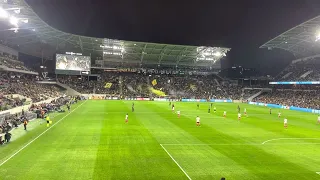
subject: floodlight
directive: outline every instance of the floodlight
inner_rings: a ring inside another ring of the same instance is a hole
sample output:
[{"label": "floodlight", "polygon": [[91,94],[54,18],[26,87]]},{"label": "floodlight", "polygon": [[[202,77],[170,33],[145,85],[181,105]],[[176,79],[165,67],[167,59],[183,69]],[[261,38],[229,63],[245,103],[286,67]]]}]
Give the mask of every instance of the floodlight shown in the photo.
[{"label": "floodlight", "polygon": [[9,16],[8,12],[1,8],[0,9],[0,18],[8,18]]},{"label": "floodlight", "polygon": [[16,9],[13,11],[17,14],[20,14],[20,8]]},{"label": "floodlight", "polygon": [[217,52],[213,53],[214,56],[219,57],[222,55],[218,50]]},{"label": "floodlight", "polygon": [[28,23],[29,22],[28,19],[22,19],[21,21],[25,23]]},{"label": "floodlight", "polygon": [[33,27],[32,31],[36,31]]},{"label": "floodlight", "polygon": [[316,41],[320,40],[320,32],[318,32],[318,34],[316,36],[316,40],[314,41]]},{"label": "floodlight", "polygon": [[12,16],[11,16],[9,20],[10,23],[15,26],[18,26],[18,19],[16,17]]}]

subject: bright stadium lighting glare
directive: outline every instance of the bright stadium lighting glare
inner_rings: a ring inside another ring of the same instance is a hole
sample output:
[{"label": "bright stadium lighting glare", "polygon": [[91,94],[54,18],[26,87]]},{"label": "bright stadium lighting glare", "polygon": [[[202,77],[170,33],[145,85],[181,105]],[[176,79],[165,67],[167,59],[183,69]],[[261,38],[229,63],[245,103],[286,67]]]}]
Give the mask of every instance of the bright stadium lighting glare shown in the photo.
[{"label": "bright stadium lighting glare", "polygon": [[319,41],[320,39],[320,31],[316,36],[316,40],[314,41]]},{"label": "bright stadium lighting glare", "polygon": [[20,21],[23,21],[21,22],[27,23],[30,21],[28,19],[24,19]]},{"label": "bright stadium lighting glare", "polygon": [[31,30],[35,32],[36,31],[34,28]]},{"label": "bright stadium lighting glare", "polygon": [[219,57],[222,55],[221,52],[217,51],[218,52],[213,53],[214,56]]},{"label": "bright stadium lighting glare", "polygon": [[17,14],[20,14],[20,8],[16,9],[13,11]]},{"label": "bright stadium lighting glare", "polygon": [[3,18],[8,18],[9,16],[8,12],[1,8],[0,9],[0,17]]},{"label": "bright stadium lighting glare", "polygon": [[11,16],[9,20],[10,23],[15,26],[18,26],[18,19],[16,17],[12,16]]}]

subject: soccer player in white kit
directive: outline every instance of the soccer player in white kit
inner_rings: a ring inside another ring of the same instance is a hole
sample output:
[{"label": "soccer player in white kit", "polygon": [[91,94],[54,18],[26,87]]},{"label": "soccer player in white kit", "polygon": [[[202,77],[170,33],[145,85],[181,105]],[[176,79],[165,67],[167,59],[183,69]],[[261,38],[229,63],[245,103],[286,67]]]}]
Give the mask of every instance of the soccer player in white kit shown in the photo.
[{"label": "soccer player in white kit", "polygon": [[125,117],[125,123],[128,123],[128,112]]},{"label": "soccer player in white kit", "polygon": [[238,113],[238,119],[240,122],[241,118],[241,113]]},{"label": "soccer player in white kit", "polygon": [[196,118],[196,126],[200,126],[200,117],[198,115]]},{"label": "soccer player in white kit", "polygon": [[226,113],[228,112],[224,111],[223,116],[225,119],[226,117]]},{"label": "soccer player in white kit", "polygon": [[318,117],[318,124],[320,124],[320,114]]},{"label": "soccer player in white kit", "polygon": [[180,118],[180,111],[177,111],[178,118]]},{"label": "soccer player in white kit", "polygon": [[281,116],[281,112],[278,112],[278,118],[282,117]]},{"label": "soccer player in white kit", "polygon": [[284,122],[284,128],[287,128],[287,119],[285,117]]},{"label": "soccer player in white kit", "polygon": [[244,111],[244,115],[247,116],[247,112],[245,107]]}]

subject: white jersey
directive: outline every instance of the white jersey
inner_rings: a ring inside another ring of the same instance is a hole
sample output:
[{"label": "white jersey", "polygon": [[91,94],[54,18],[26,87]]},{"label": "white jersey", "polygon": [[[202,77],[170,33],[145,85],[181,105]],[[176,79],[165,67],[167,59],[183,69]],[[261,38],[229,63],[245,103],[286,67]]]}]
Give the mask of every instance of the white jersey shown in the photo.
[{"label": "white jersey", "polygon": [[180,111],[177,111],[177,114],[180,115]]},{"label": "white jersey", "polygon": [[239,118],[241,118],[241,114],[239,112],[238,117]]},{"label": "white jersey", "polygon": [[223,115],[227,115],[225,114],[228,112],[224,111]]},{"label": "white jersey", "polygon": [[174,110],[174,106],[173,105],[172,110]]},{"label": "white jersey", "polygon": [[200,122],[200,117],[197,117],[196,120],[197,123]]},{"label": "white jersey", "polygon": [[127,116],[126,114],[125,119],[128,119],[128,115]]},{"label": "white jersey", "polygon": [[244,109],[245,114],[246,113],[246,109]]},{"label": "white jersey", "polygon": [[318,120],[320,123],[320,116],[318,116]]},{"label": "white jersey", "polygon": [[284,124],[287,124],[287,119],[284,119]]},{"label": "white jersey", "polygon": [[278,116],[281,116],[281,113],[279,111]]}]

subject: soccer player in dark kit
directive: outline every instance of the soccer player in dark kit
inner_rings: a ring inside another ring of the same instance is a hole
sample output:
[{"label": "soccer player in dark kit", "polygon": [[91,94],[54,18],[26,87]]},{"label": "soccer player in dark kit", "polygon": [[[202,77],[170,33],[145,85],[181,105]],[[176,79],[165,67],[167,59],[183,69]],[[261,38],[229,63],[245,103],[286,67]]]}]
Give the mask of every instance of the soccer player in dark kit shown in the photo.
[{"label": "soccer player in dark kit", "polygon": [[134,103],[132,103],[132,112],[134,112]]}]

